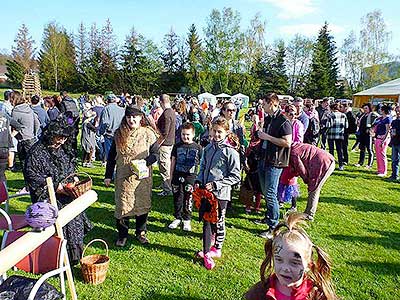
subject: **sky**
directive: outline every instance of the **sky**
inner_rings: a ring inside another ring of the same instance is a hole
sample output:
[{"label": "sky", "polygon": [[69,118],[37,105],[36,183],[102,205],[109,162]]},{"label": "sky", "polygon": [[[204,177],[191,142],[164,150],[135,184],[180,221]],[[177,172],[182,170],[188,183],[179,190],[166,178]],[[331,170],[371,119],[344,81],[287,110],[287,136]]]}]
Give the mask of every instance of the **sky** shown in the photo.
[{"label": "sky", "polygon": [[224,7],[230,7],[240,12],[242,29],[246,29],[256,13],[260,13],[262,17],[267,23],[265,37],[267,43],[271,43],[278,39],[288,41],[297,33],[312,37],[316,36],[323,23],[327,21],[338,47],[342,45],[344,39],[353,29],[357,34],[360,30],[360,19],[369,12],[380,8],[388,28],[392,33],[392,38],[389,49],[392,54],[400,55],[400,19],[398,15],[400,8],[400,0],[392,0],[369,1],[361,0],[229,0],[170,0],[166,1],[158,0],[67,0],[15,0],[11,1],[5,0],[2,4],[2,10],[0,36],[0,50],[10,53],[17,31],[22,23],[26,24],[38,48],[41,40],[44,26],[51,21],[55,21],[64,26],[68,32],[76,32],[81,21],[88,27],[94,22],[100,28],[109,17],[118,41],[121,45],[133,25],[136,31],[151,39],[160,45],[165,34],[172,28],[180,36],[186,36],[189,26],[194,22],[201,36],[206,25],[206,19],[214,8],[220,10]]}]

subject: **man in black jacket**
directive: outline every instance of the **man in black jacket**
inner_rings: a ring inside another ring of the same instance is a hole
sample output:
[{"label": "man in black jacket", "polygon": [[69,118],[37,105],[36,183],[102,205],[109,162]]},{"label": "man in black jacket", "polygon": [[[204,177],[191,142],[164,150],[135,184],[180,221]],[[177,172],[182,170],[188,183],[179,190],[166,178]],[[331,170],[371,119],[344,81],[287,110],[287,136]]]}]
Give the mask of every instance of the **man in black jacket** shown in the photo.
[{"label": "man in black jacket", "polygon": [[284,167],[287,167],[289,162],[290,148],[292,140],[292,127],[290,121],[281,113],[278,97],[276,93],[270,93],[263,97],[263,107],[266,114],[264,121],[264,128],[257,131],[258,137],[262,140],[261,149],[261,159],[259,165],[259,175],[261,188],[267,203],[267,208],[264,222],[257,223],[265,223],[269,226],[268,231],[260,233],[260,236],[264,238],[271,238],[273,229],[277,226],[279,219],[279,205],[277,197],[279,180]]}]

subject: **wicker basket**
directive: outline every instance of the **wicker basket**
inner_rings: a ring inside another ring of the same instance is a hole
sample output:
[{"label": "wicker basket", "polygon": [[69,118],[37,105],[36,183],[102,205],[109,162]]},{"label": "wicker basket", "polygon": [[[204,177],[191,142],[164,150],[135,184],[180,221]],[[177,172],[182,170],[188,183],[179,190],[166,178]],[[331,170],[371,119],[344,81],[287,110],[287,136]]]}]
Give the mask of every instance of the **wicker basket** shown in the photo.
[{"label": "wicker basket", "polygon": [[[104,240],[100,239],[95,239],[90,242],[86,246],[83,251],[81,260],[80,261],[84,282],[96,285],[101,283],[105,280],[110,260],[108,254],[108,245]],[[105,246],[106,251],[106,255],[96,254],[92,255],[84,256],[84,254],[88,246],[95,242],[102,242]]]},{"label": "wicker basket", "polygon": [[[69,195],[75,199],[79,197],[92,188],[92,179],[89,174],[82,172],[78,173],[74,173],[68,176],[63,180],[64,184],[63,185],[65,190]],[[70,188],[66,187],[67,181],[70,177],[75,176],[80,174],[83,174],[87,176],[87,177],[75,183],[74,187]]]}]

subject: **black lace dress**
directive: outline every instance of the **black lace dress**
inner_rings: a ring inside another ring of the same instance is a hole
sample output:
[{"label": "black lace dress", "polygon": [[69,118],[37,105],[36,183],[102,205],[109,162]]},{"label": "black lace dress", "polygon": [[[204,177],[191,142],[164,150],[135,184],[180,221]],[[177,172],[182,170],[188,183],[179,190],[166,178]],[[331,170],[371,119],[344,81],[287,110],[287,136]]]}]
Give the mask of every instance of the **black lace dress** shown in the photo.
[{"label": "black lace dress", "polygon": [[[41,141],[31,147],[25,162],[25,180],[29,188],[32,202],[44,201],[49,199],[46,181],[46,177],[52,177],[55,191],[61,181],[74,172],[75,168],[74,163],[75,159],[71,156],[67,154],[63,148],[55,149],[48,146]],[[64,237],[67,241],[67,250],[72,265],[78,263],[83,250],[83,243],[84,235],[92,228],[91,224],[84,211],[68,223],[63,229]],[[57,194],[57,200],[58,208],[60,209],[72,201],[73,199],[69,196]]]}]

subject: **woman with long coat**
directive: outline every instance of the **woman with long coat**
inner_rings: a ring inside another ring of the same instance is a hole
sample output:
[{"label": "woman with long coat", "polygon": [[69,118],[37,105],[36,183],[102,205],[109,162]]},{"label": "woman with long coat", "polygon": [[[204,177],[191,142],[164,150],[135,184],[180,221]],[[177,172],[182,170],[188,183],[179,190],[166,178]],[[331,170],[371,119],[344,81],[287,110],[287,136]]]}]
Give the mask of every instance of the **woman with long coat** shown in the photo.
[{"label": "woman with long coat", "polygon": [[[41,139],[29,149],[25,164],[25,179],[30,192],[32,202],[45,201],[49,200],[46,178],[51,177],[53,181],[58,206],[58,210],[75,200],[67,194],[63,187],[64,179],[75,172],[74,158],[70,150],[65,144],[71,133],[72,129],[67,120],[62,114],[55,120],[50,122],[44,130]],[[79,261],[83,250],[83,239],[85,235],[92,227],[89,220],[84,212],[76,217],[63,227],[64,236],[67,241],[67,249],[71,263],[76,265]]]},{"label": "woman with long coat", "polygon": [[117,246],[121,247],[125,246],[128,237],[129,221],[130,217],[135,217],[136,225],[136,237],[140,243],[145,244],[149,242],[146,236],[146,227],[148,214],[151,207],[152,185],[152,164],[157,161],[158,145],[156,142],[157,138],[155,131],[151,128],[142,124],[144,121],[143,112],[134,106],[129,105],[126,109],[125,114],[120,126],[116,131],[107,161],[106,171],[104,183],[109,187],[116,165],[115,184],[115,200],[116,206],[115,211],[116,225],[118,232]]}]

